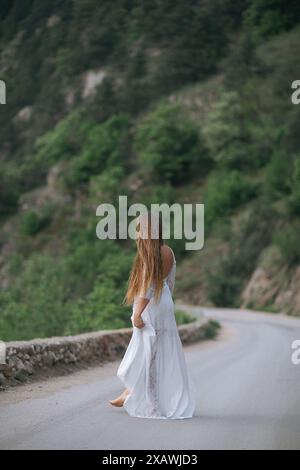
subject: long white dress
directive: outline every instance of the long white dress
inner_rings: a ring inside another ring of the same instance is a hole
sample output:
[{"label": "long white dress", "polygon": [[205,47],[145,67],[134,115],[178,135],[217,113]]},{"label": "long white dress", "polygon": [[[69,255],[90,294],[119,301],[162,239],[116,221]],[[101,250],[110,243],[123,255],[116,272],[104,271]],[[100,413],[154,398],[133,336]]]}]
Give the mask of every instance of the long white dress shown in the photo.
[{"label": "long white dress", "polygon": [[[145,296],[149,301],[141,316],[145,325],[142,329],[133,326],[132,336],[124,356],[118,368],[117,375],[125,386],[130,392],[124,402],[124,407],[130,416],[148,418],[174,419],[189,418],[194,415],[196,404],[195,387],[187,368],[181,341],[177,328],[174,312],[174,304],[172,296],[175,282],[176,266],[175,256],[173,252],[173,266],[168,276],[164,279],[162,295],[157,303],[153,296],[154,290],[153,283]],[[132,319],[137,301],[136,297],[133,306]]]}]

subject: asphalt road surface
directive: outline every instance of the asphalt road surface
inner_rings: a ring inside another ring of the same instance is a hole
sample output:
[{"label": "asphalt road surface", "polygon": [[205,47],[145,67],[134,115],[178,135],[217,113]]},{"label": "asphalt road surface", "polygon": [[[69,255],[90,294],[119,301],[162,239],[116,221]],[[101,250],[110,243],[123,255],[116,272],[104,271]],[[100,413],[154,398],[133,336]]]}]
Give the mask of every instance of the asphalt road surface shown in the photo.
[{"label": "asphalt road surface", "polygon": [[0,449],[150,449],[300,449],[300,365],[293,365],[291,359],[292,352],[291,345],[293,341],[300,338],[300,320],[272,314],[265,314],[236,310],[193,308],[194,315],[205,315],[219,320],[223,327],[220,337],[216,340],[185,347],[186,360],[197,389],[197,416],[183,420],[155,420],[129,417],[124,409],[115,408],[108,404],[108,399],[116,397],[122,390],[121,383],[115,375],[119,362],[75,373],[68,376],[21,386],[0,394]]}]

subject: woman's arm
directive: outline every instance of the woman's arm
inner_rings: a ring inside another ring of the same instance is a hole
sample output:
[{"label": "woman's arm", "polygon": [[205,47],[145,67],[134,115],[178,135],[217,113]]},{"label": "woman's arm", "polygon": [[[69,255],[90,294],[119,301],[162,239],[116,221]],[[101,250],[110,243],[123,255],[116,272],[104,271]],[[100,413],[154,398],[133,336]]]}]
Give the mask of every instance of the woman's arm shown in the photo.
[{"label": "woman's arm", "polygon": [[134,314],[133,319],[133,323],[135,327],[139,328],[143,328],[145,325],[141,317],[142,314],[144,310],[148,304],[149,303],[149,299],[141,297],[138,301],[136,305]]}]

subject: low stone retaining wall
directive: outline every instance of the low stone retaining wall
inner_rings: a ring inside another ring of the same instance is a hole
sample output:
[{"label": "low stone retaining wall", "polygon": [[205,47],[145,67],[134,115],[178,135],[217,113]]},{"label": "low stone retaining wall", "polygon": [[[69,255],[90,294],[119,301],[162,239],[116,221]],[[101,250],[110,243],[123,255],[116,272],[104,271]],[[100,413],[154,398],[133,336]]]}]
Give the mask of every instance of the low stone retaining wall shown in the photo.
[{"label": "low stone retaining wall", "polygon": [[[59,375],[67,373],[79,368],[115,360],[122,357],[130,340],[132,333],[132,328],[114,330],[106,330],[73,336],[63,337],[55,337],[26,341],[6,342],[6,364],[0,366],[0,385],[4,387],[40,377],[52,375]],[[189,344],[206,338],[209,321],[205,319],[199,319],[191,323],[179,326],[178,330],[183,344]]]}]

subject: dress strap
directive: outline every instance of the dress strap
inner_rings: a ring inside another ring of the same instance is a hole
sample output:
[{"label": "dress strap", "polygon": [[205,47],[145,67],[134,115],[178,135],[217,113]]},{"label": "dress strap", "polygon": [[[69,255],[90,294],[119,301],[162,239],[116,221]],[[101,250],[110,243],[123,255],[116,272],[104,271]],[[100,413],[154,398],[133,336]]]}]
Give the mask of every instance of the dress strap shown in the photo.
[{"label": "dress strap", "polygon": [[176,260],[174,252],[171,247],[169,247],[172,253],[173,257],[174,264],[175,262],[176,264]]}]

